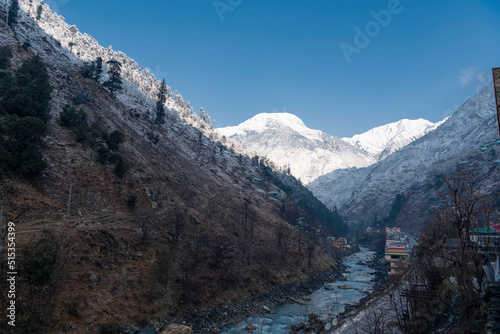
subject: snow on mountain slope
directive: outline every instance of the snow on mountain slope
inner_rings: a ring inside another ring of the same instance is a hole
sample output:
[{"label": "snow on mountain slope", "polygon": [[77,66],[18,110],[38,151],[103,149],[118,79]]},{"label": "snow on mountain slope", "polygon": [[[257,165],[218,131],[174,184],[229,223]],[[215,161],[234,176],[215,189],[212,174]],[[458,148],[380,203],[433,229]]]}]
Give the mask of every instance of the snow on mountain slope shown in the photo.
[{"label": "snow on mountain slope", "polygon": [[[408,206],[420,211],[419,215],[425,215],[425,209],[418,208],[433,206],[431,199],[435,199],[442,175],[452,175],[457,171],[465,171],[474,175],[477,181],[477,189],[485,193],[500,186],[500,164],[496,162],[498,158],[494,145],[487,149],[480,150],[483,145],[498,136],[493,87],[491,84],[477,95],[467,101],[448,119],[436,129],[379,162],[366,168],[336,171],[319,178],[309,185],[314,194],[329,207],[337,206],[352,219],[370,221],[376,213],[383,218],[389,211],[393,200],[396,194],[404,193],[408,200]],[[418,219],[416,214],[413,219]]]},{"label": "snow on mountain slope", "polygon": [[242,144],[246,150],[268,158],[275,164],[279,166],[289,166],[292,174],[307,184],[319,176],[340,168],[362,167],[367,166],[375,162],[373,158],[359,149],[352,146],[339,138],[328,135],[322,131],[310,129],[296,116],[288,113],[261,113],[237,126],[216,129],[220,134]]},{"label": "snow on mountain slope", "polygon": [[[28,25],[32,28],[38,30],[40,34],[48,34],[58,42],[57,48],[61,46],[67,50],[66,56],[73,65],[81,66],[84,61],[93,61],[98,57],[102,57],[106,68],[105,62],[114,59],[121,63],[121,73],[123,81],[121,94],[116,97],[124,103],[128,99],[133,98],[140,101],[140,103],[153,109],[155,104],[156,95],[161,82],[146,68],[139,66],[137,62],[120,51],[114,51],[112,47],[104,48],[93,37],[86,33],[81,33],[75,25],[68,24],[63,17],[52,11],[49,6],[42,0],[19,0],[19,4],[22,9],[19,13],[19,29],[23,30],[23,25]],[[170,114],[177,116],[184,122],[191,125],[204,132],[205,135],[217,140],[217,134],[213,129],[209,117],[199,117],[194,113],[188,101],[184,100],[181,94],[167,86],[167,97],[166,106]],[[7,8],[10,0],[0,0],[1,8]],[[103,73],[103,80],[106,80],[106,70]],[[31,43],[35,48],[38,43]],[[40,16],[38,14],[40,7]]]},{"label": "snow on mountain slope", "polygon": [[294,131],[311,140],[320,140],[322,136],[323,132],[306,127],[301,119],[295,115],[288,113],[261,113],[257,115],[237,126],[216,129],[221,133],[227,137],[230,137],[236,134],[247,133],[254,131],[263,131],[267,129],[283,127],[288,127]]},{"label": "snow on mountain slope", "polygon": [[367,152],[378,160],[381,160],[398,150],[435,129],[445,121],[434,123],[421,118],[416,120],[403,119],[398,121],[374,128],[364,133],[356,135],[350,138],[341,138],[350,144]]}]

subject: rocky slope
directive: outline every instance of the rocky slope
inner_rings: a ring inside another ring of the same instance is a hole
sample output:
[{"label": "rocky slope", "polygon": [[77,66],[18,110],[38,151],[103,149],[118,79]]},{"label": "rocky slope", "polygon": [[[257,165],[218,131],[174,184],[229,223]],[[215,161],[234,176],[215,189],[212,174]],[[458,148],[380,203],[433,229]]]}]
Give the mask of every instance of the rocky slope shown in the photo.
[{"label": "rocky slope", "polygon": [[407,199],[402,216],[407,218],[402,223],[417,229],[426,221],[434,210],[441,205],[436,194],[442,187],[441,176],[452,175],[459,171],[467,172],[475,177],[476,187],[480,194],[490,194],[498,190],[500,179],[500,165],[498,161],[498,144],[492,140],[498,136],[493,87],[490,85],[477,95],[465,102],[454,114],[435,130],[415,141],[376,164],[365,168],[336,171],[321,177],[309,185],[313,192],[328,206],[337,206],[353,220],[371,221],[376,213],[381,219],[386,216],[396,195],[403,193]]}]

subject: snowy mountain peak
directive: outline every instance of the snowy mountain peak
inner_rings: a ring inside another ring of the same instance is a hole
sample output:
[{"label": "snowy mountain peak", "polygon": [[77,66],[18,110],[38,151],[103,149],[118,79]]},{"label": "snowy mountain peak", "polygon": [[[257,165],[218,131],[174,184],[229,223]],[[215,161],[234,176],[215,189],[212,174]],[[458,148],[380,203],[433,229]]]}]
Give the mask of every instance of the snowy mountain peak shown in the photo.
[{"label": "snowy mountain peak", "polygon": [[299,134],[311,140],[319,140],[323,133],[318,130],[309,129],[300,118],[293,114],[289,113],[260,113],[237,126],[226,127],[217,129],[219,132],[227,137],[231,137],[237,134],[243,134],[260,133],[267,130],[275,130],[280,131],[279,129],[289,128]]},{"label": "snowy mountain peak", "polygon": [[292,174],[307,184],[321,175],[340,168],[364,167],[376,162],[373,158],[361,150],[351,145],[337,137],[331,136],[321,131],[308,128],[301,119],[291,113],[261,113],[244,122],[237,126],[216,129],[219,133],[242,144],[247,151],[254,152],[261,156],[266,156],[278,166],[289,166]]},{"label": "snowy mountain peak", "polygon": [[266,156],[279,166],[290,166],[292,174],[308,184],[320,176],[335,170],[356,167],[366,167],[384,158],[435,129],[443,122],[433,123],[423,119],[411,120],[405,119],[372,129],[362,134],[349,138],[340,138],[329,135],[321,131],[308,128],[301,119],[291,113],[261,113],[238,125],[217,129],[219,134],[238,142],[250,152],[254,152],[259,155]]},{"label": "snowy mountain peak", "polygon": [[374,128],[364,133],[356,135],[350,138],[341,138],[350,144],[363,150],[378,160],[381,160],[398,150],[428,133],[434,130],[447,119],[440,122],[434,123],[424,119],[420,118],[415,120],[404,119]]}]

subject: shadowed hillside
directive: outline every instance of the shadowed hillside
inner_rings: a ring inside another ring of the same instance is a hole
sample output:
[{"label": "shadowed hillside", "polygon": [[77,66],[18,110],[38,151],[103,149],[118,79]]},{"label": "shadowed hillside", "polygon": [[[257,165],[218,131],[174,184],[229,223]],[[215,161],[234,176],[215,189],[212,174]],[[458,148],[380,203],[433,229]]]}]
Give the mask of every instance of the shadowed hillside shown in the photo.
[{"label": "shadowed hillside", "polygon": [[[21,12],[18,22],[9,27],[5,25],[5,16],[0,15],[1,42],[7,65],[2,70],[2,85],[8,82],[17,89],[2,90],[2,142],[0,194],[5,220],[15,222],[17,269],[17,328],[26,333],[61,331],[75,326],[72,332],[85,332],[120,324],[145,324],[159,315],[167,316],[256,294],[281,283],[306,279],[314,272],[332,269],[336,262],[318,246],[317,234],[304,234],[290,224],[296,216],[305,216],[311,226],[332,232],[342,232],[342,218],[329,211],[294,179],[271,169],[262,159],[252,159],[208,138],[205,133],[187,124],[175,109],[168,109],[164,122],[154,123],[154,100],[118,91],[115,98],[104,88],[101,81],[84,77],[81,72],[83,64],[38,27],[33,20]],[[37,54],[40,68],[45,68],[51,88],[47,120],[14,110],[14,97],[26,101],[35,97],[16,92],[24,86],[21,68],[33,60]],[[18,129],[26,119],[44,129],[32,144],[42,154],[33,173],[23,173],[17,166],[31,165],[32,157],[17,153],[14,144],[20,144],[23,137]],[[268,191],[280,192],[282,199],[269,196]],[[3,307],[2,328],[7,319]],[[251,182],[260,178],[268,183]],[[15,165],[11,156],[19,157]]]}]

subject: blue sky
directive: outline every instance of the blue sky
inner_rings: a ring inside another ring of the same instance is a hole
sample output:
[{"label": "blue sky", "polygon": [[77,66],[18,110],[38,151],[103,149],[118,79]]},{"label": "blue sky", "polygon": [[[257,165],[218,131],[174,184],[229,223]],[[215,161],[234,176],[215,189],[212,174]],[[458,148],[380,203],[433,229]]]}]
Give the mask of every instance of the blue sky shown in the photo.
[{"label": "blue sky", "polygon": [[436,122],[447,116],[466,99],[491,80],[491,67],[500,67],[500,1],[496,0],[396,0],[376,1],[322,0],[312,1],[280,0],[168,0],[143,2],[123,0],[48,0],[49,5],[82,31],[91,34],[102,45],[124,52],[182,94],[197,111],[202,106],[216,121],[216,127],[236,125],[261,112],[289,112],[297,115],[310,127],[341,137],[363,132],[371,128],[404,118],[424,118]]}]

